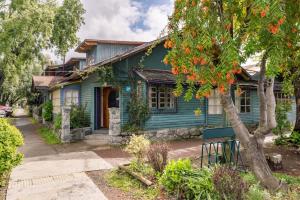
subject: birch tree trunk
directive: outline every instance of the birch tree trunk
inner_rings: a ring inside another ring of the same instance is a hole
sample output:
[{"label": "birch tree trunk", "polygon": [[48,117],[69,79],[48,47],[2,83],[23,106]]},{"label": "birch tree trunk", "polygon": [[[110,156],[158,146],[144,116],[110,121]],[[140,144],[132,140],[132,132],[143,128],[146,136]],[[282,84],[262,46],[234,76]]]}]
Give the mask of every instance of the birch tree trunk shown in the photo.
[{"label": "birch tree trunk", "polygon": [[260,141],[263,139],[260,137],[258,138],[254,135],[250,135],[249,131],[241,120],[238,114],[236,107],[234,105],[229,91],[225,94],[221,95],[222,100],[222,104],[234,131],[237,137],[245,150],[246,159],[249,161],[251,169],[262,185],[268,189],[273,190],[278,190],[281,186],[281,182],[273,176],[265,157],[262,143]]},{"label": "birch tree trunk", "polygon": [[251,135],[245,125],[241,120],[238,113],[237,109],[233,103],[230,91],[228,91],[224,94],[221,95],[221,100],[225,111],[237,137],[241,143],[245,150],[246,159],[248,160],[251,168],[253,172],[263,186],[270,190],[286,189],[286,184],[282,184],[278,179],[273,176],[265,157],[263,146],[265,137],[266,134],[272,133],[272,129],[276,127],[275,109],[276,105],[273,89],[274,89],[274,78],[270,78],[266,79],[266,71],[267,53],[265,53],[262,58],[261,65],[260,77],[258,85],[258,94],[260,101],[260,118],[259,127],[255,131],[253,135]]}]

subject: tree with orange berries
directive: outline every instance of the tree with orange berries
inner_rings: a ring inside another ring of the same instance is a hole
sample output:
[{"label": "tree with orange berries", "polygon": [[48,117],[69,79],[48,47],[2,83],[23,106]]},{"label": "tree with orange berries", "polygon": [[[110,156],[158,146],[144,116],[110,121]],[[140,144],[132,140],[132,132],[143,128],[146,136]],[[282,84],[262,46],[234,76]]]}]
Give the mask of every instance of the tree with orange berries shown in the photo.
[{"label": "tree with orange berries", "polygon": [[296,121],[294,131],[300,131],[300,6],[298,1],[294,0],[288,0],[285,8],[287,11],[287,18],[284,31],[284,39],[282,39],[282,45],[281,45],[284,50],[284,55],[281,59],[285,60],[281,67],[282,71],[281,73],[283,77],[284,83],[284,90],[287,95],[294,95],[296,104]]},{"label": "tree with orange berries", "polygon": [[[285,8],[292,3],[299,5],[298,1],[292,0],[283,1],[275,0],[176,0],[173,14],[169,17],[168,32],[169,36],[164,46],[170,50],[163,61],[172,65],[172,72],[176,77],[176,88],[173,93],[177,96],[184,94],[185,99],[189,100],[194,96],[198,98],[207,98],[210,94],[211,90],[217,88],[221,96],[222,105],[237,136],[244,148],[252,170],[262,185],[272,191],[286,186],[274,177],[266,161],[263,148],[263,142],[266,134],[272,133],[272,129],[276,127],[275,110],[276,105],[273,90],[275,77],[282,72],[286,62],[282,58],[286,53],[286,46],[283,42],[286,36],[287,23],[294,14],[286,12],[298,12],[294,9],[292,10]],[[232,86],[235,82],[236,75],[242,72],[241,64],[252,56],[261,54],[260,68],[261,68],[258,90],[260,101],[260,121],[257,129],[252,135],[241,120],[232,99],[231,92]],[[188,86],[186,90],[184,85]]]}]

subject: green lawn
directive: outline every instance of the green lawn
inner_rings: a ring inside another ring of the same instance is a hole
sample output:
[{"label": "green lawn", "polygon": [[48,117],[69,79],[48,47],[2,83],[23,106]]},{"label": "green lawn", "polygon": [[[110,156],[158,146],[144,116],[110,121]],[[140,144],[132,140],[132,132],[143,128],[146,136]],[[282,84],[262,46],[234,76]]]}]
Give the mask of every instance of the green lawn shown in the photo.
[{"label": "green lawn", "polygon": [[41,128],[39,128],[38,131],[41,136],[45,141],[48,144],[60,144],[61,142],[52,129],[47,128],[43,127]]}]

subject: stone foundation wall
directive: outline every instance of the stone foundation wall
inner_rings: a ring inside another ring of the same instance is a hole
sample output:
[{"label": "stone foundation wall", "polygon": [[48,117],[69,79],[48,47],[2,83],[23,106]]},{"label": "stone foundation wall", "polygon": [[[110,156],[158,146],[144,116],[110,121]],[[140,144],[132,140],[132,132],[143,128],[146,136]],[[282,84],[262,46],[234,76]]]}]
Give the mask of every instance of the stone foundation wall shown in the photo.
[{"label": "stone foundation wall", "polygon": [[192,128],[184,128],[164,129],[157,130],[141,131],[137,132],[139,133],[126,132],[122,132],[118,135],[111,135],[111,144],[116,145],[125,144],[129,139],[129,138],[132,134],[136,134],[140,135],[143,134],[148,137],[151,141],[164,141],[181,139],[185,139],[200,138],[203,132],[203,128],[201,127],[194,127]]},{"label": "stone foundation wall", "polygon": [[120,135],[121,131],[120,120],[120,109],[118,108],[109,108],[109,135],[112,136],[116,136]]},{"label": "stone foundation wall", "polygon": [[92,128],[90,127],[84,127],[86,128],[82,128],[70,129],[70,135],[69,133],[68,137],[61,137],[62,135],[62,130],[59,130],[57,134],[58,134],[58,136],[64,144],[65,143],[74,142],[79,141],[84,139],[86,135],[90,135],[92,132]]},{"label": "stone foundation wall", "polygon": [[43,119],[42,120],[41,114],[38,107],[36,106],[35,105],[32,109],[32,116],[36,121],[41,123]]}]

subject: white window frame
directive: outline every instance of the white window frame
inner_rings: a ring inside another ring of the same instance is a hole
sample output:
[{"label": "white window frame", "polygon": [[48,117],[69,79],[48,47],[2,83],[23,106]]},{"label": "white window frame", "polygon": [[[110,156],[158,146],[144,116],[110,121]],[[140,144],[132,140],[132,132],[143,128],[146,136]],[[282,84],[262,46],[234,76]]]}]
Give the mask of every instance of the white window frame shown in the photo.
[{"label": "white window frame", "polygon": [[[240,94],[239,95],[236,89],[235,92],[235,105],[239,113],[251,113],[251,107],[252,109],[251,100],[251,91],[249,90],[242,90]],[[248,99],[249,101],[249,102],[247,101]],[[243,104],[242,102],[243,100]],[[243,107],[245,108],[242,108]],[[248,108],[250,109],[247,109]]]},{"label": "white window frame", "polygon": [[79,90],[73,89],[69,89],[65,91],[64,98],[64,105],[68,106],[75,105],[79,105]]},{"label": "white window frame", "polygon": [[165,86],[150,86],[148,90],[149,104],[149,108],[151,109],[164,110],[168,110],[175,109],[176,105],[175,106],[176,99],[174,95],[173,94],[173,88]]},{"label": "white window frame", "polygon": [[217,89],[213,89],[211,92],[211,94],[208,98],[208,114],[210,115],[214,115],[223,114],[223,107],[221,103],[221,97],[219,91]]}]

